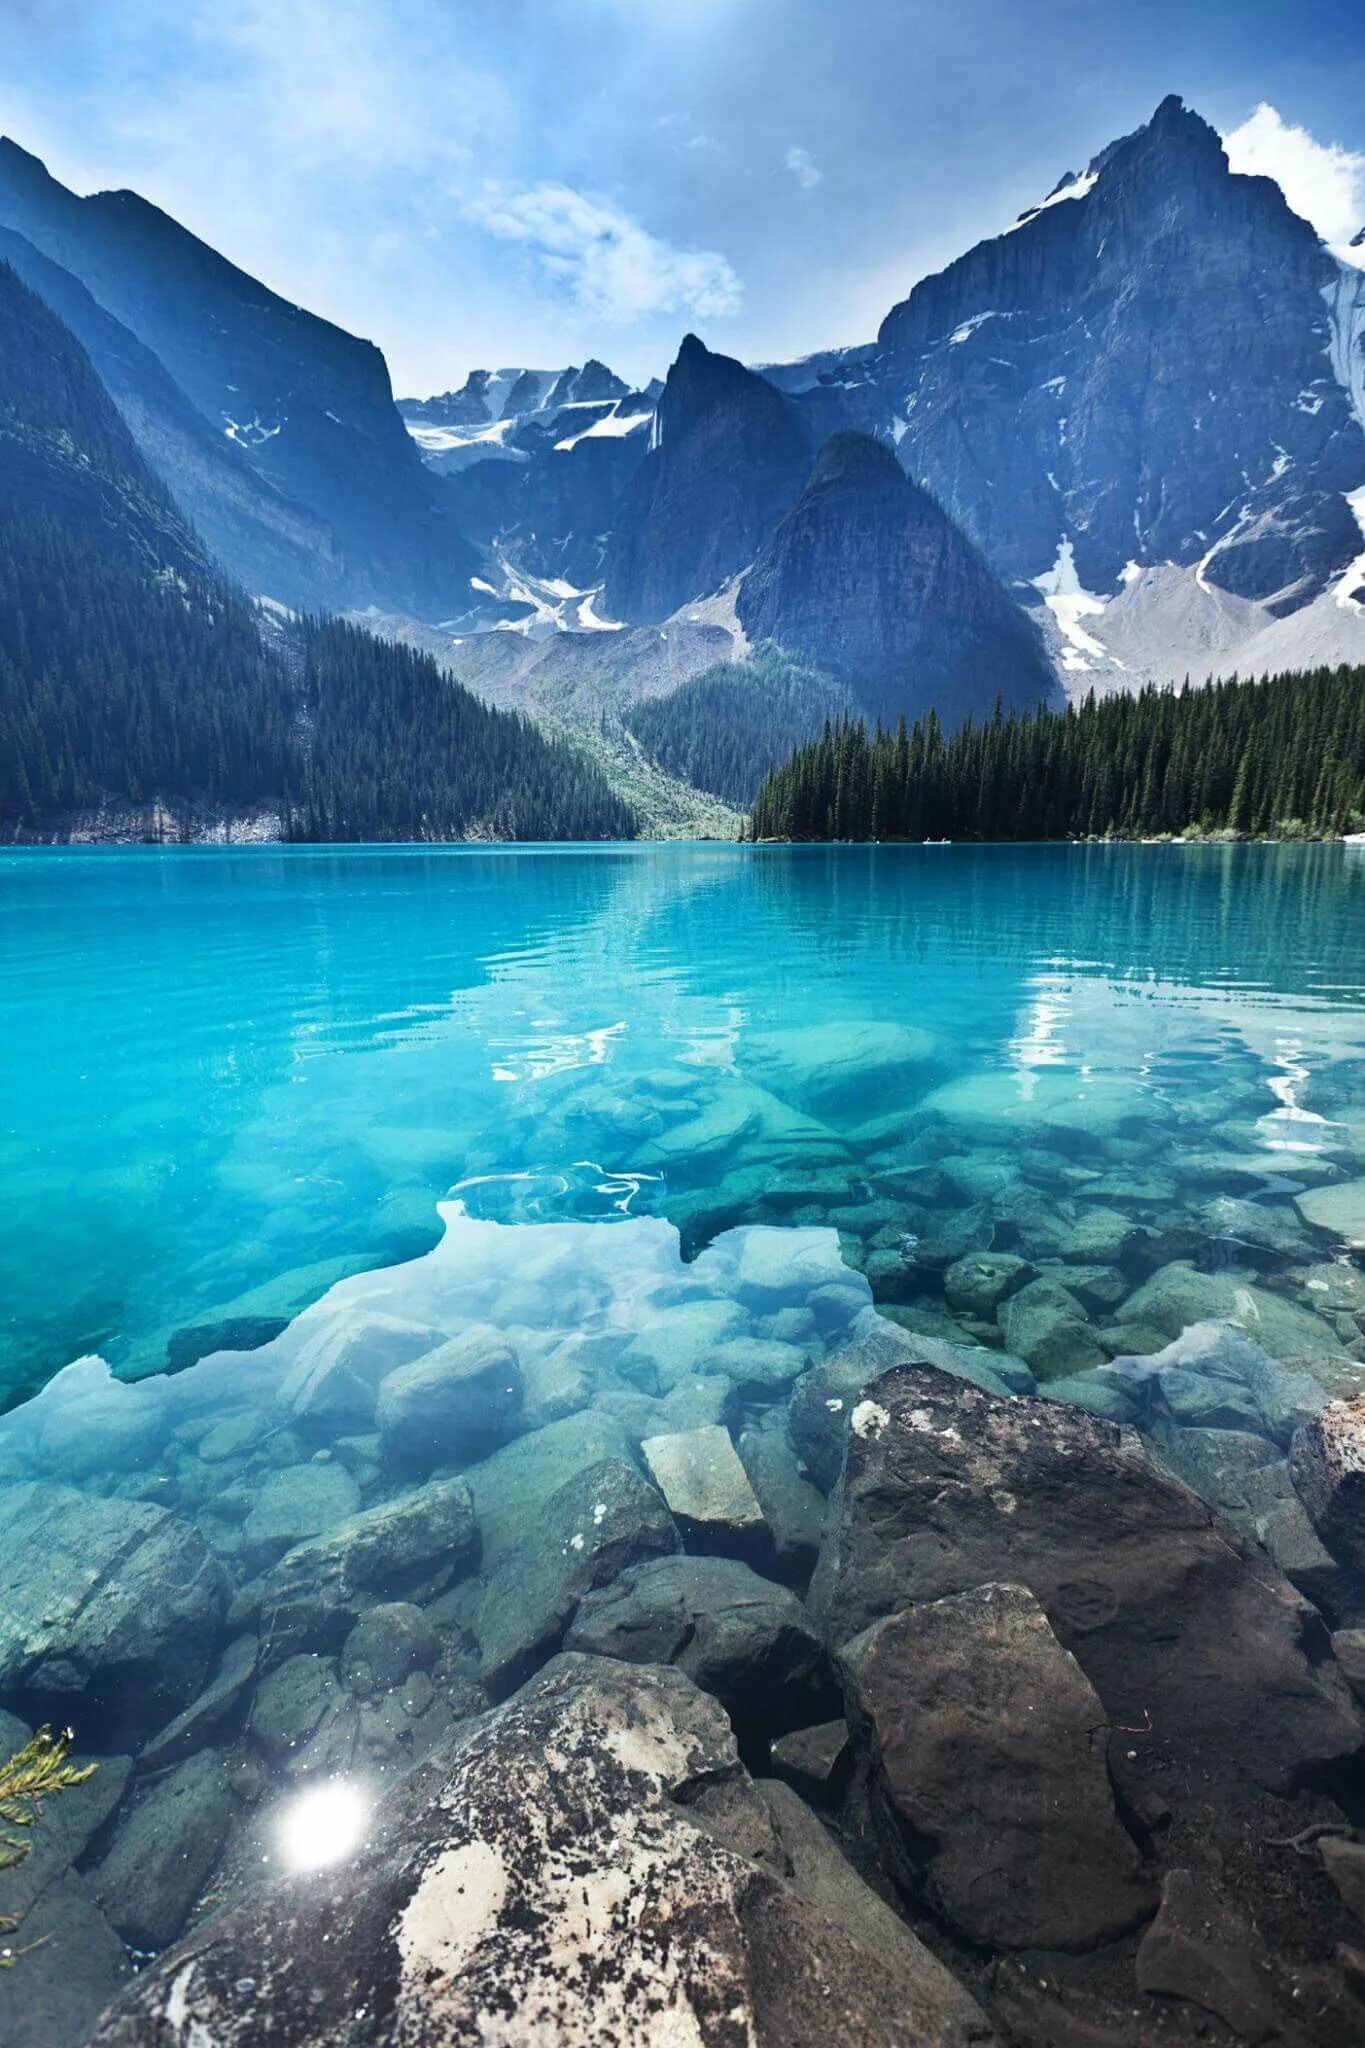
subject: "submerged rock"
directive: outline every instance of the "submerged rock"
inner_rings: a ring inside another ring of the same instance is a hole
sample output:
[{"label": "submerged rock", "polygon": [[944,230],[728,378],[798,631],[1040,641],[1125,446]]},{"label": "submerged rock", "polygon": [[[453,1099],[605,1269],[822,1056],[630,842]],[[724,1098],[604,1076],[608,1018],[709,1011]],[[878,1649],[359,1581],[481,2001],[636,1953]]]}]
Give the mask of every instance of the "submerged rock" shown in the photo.
[{"label": "submerged rock", "polygon": [[638,1566],[582,1601],[566,1638],[566,1648],[630,1662],[675,1665],[741,1722],[762,1719],[769,1728],[799,1725],[831,1697],[824,1645],[804,1606],[791,1591],[762,1578],[741,1562],[725,1558],[676,1556]]},{"label": "submerged rock", "polygon": [[690,1432],[645,1439],[640,1447],[655,1481],[688,1545],[700,1551],[744,1556],[763,1547],[768,1538],[764,1513],[727,1430],[719,1425]]},{"label": "submerged rock", "polygon": [[1105,1355],[1081,1303],[1064,1287],[1043,1278],[1030,1283],[1003,1302],[998,1315],[1007,1344],[1024,1357],[1041,1380],[1084,1373],[1105,1363]]},{"label": "submerged rock", "polygon": [[279,1387],[277,1400],[291,1415],[331,1429],[372,1426],[379,1385],[388,1373],[426,1354],[445,1342],[445,1334],[436,1328],[371,1309],[358,1316],[344,1313],[327,1317],[297,1351]]},{"label": "submerged rock", "polygon": [[359,1488],[349,1472],[338,1462],[291,1464],[263,1481],[242,1530],[245,1557],[252,1568],[260,1569],[298,1544],[331,1531],[357,1511],[360,1504]]},{"label": "submerged rock", "polygon": [[337,1649],[361,1612],[381,1599],[434,1596],[471,1569],[479,1554],[471,1490],[462,1478],[432,1482],[351,1517],[325,1537],[290,1550],[237,1606],[260,1615],[263,1664],[274,1663],[300,1649]]},{"label": "submerged rock", "polygon": [[537,1521],[550,1497],[575,1474],[606,1459],[632,1463],[632,1446],[621,1424],[608,1414],[587,1410],[513,1440],[468,1470],[465,1476],[471,1491],[485,1570],[507,1551],[516,1547]]},{"label": "submerged rock", "polygon": [[1254,2045],[1282,2033],[1284,2016],[1277,2011],[1268,1976],[1260,1960],[1258,1936],[1208,1886],[1188,1870],[1172,1870],[1163,1879],[1161,1909],[1138,1949],[1135,1978],[1141,1991],[1183,2001],[1224,2022],[1241,2039]]},{"label": "submerged rock", "polygon": [[316,1879],[298,1878],[216,1916],[140,1978],[95,2032],[97,2048],[143,2048],[161,2037],[169,2008],[185,2038],[245,2042],[248,2033],[304,2048],[374,2048],[399,2040],[553,2042],[564,2048],[647,2040],[719,2048],[747,2040],[820,2048],[835,2040],[892,2048],[914,2040],[961,2048],[989,2031],[967,1994],[912,1941],[892,1942],[845,1905],[836,1918],[795,1888],[806,1883],[783,1848],[769,1809],[741,1768],[723,1713],[678,1674],[565,1656],[502,1710],[456,1734],[381,1814],[361,1860]]},{"label": "submerged rock", "polygon": [[1328,1233],[1353,1251],[1365,1250],[1365,1179],[1355,1179],[1333,1186],[1313,1190],[1298,1196],[1296,1205],[1302,1217],[1315,1228]]},{"label": "submerged rock", "polygon": [[805,1798],[818,1804],[827,1803],[836,1784],[844,1774],[843,1767],[851,1754],[847,1722],[842,1718],[789,1732],[773,1741],[770,1754],[774,1775],[789,1784]]},{"label": "submerged rock", "polygon": [[873,1808],[889,1835],[891,1859],[908,1886],[923,1886],[932,1908],[969,1941],[994,1947],[1086,1949],[1120,1935],[1149,1915],[1156,1897],[1134,1844],[1120,1823],[1097,1734],[1106,1712],[1073,1656],[1061,1647],[1034,1595],[1018,1585],[989,1584],[949,1598],[924,1603],[877,1624],[845,1649],[855,1730],[869,1758],[875,1789]]},{"label": "submerged rock", "polygon": [[216,1647],[227,1599],[227,1581],[198,1532],[160,1507],[93,1496],[63,1486],[23,1483],[0,1490],[0,1693],[78,1703],[91,1703],[114,1724],[147,1731],[199,1691]]},{"label": "submerged rock", "polygon": [[214,1750],[204,1750],[186,1760],[144,1792],[117,1828],[107,1854],[90,1876],[93,1890],[111,1925],[135,1949],[159,1949],[179,1935],[223,1848],[232,1811],[225,1766]]},{"label": "submerged rock", "polygon": [[679,1534],[661,1494],[626,1463],[609,1459],[575,1475],[548,1500],[521,1544],[503,1558],[486,1582],[473,1627],[481,1649],[482,1679],[494,1698],[523,1682],[557,1650],[581,1600],[595,1588],[611,1584],[630,1566],[678,1551]]},{"label": "submerged rock", "polygon": [[1225,1273],[1206,1273],[1177,1261],[1163,1267],[1125,1300],[1121,1322],[1158,1327],[1169,1339],[1178,1339],[1188,1326],[1216,1319],[1236,1325],[1274,1360],[1292,1362],[1321,1361],[1324,1367],[1350,1365],[1350,1360],[1331,1326],[1321,1317],[1272,1292]]},{"label": "submerged rock", "polygon": [[397,1460],[428,1469],[439,1464],[467,1464],[513,1434],[524,1394],[518,1359],[493,1325],[474,1325],[456,1338],[392,1370],[379,1385],[375,1414],[385,1451]]}]

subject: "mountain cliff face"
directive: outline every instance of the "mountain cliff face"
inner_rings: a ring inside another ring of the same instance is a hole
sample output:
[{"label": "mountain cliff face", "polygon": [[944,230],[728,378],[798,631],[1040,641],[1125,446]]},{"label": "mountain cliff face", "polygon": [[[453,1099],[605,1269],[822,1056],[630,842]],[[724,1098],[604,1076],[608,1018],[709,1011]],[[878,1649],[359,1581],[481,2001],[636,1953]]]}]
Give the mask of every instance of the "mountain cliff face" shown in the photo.
[{"label": "mountain cliff face", "polygon": [[81,283],[10,230],[0,228],[0,256],[81,343],[149,468],[163,481],[220,563],[229,564],[247,589],[277,594],[294,606],[330,607],[344,600],[341,565],[334,536],[326,522],[278,489],[234,442],[210,427],[149,348],[101,307]]},{"label": "mountain cliff face", "polygon": [[1032,708],[1058,694],[1038,631],[1008,595],[981,555],[925,491],[909,480],[888,448],[863,434],[845,433],[826,441],[799,500],[781,522],[740,586],[736,611],[751,641],[773,641],[790,652],[842,671],[864,708],[886,720],[903,712],[910,721],[935,707],[946,725],[957,726],[967,715],[988,716],[998,695],[1006,707]]},{"label": "mountain cliff face", "polygon": [[437,616],[463,606],[477,561],[449,517],[438,482],[426,472],[393,404],[386,367],[379,350],[277,297],[135,194],[117,191],[80,199],[50,177],[40,162],[8,141],[0,141],[0,222],[85,286],[95,301],[153,354],[214,434],[236,445],[271,487],[311,512],[330,532],[340,564],[336,601],[366,603],[380,598]]},{"label": "mountain cliff face", "polygon": [[1063,670],[1116,685],[1274,656],[1275,624],[1315,605],[1297,640],[1281,631],[1284,659],[1359,658],[1358,620],[1335,602],[1360,551],[1365,455],[1365,273],[1330,253],[1270,180],[1233,174],[1214,129],[1172,96],[1139,131],[1114,143],[1011,227],[920,284],[884,320],[875,349],[825,359],[808,382],[799,364],[782,366],[783,383],[823,426],[834,416],[884,437],[1011,584],[1048,607]]},{"label": "mountain cliff face", "polygon": [[1145,128],[1115,144],[1032,215],[918,286],[882,323],[876,381],[891,406],[902,463],[932,489],[1005,574],[1030,579],[1051,570],[1064,535],[1072,540],[1080,583],[1100,591],[1115,587],[1128,561],[1199,563],[1215,586],[1289,610],[1318,592],[1360,545],[1344,493],[1365,479],[1365,443],[1329,357],[1331,323],[1327,299],[1339,267],[1271,180],[1233,175],[1215,130],[1171,97]]},{"label": "mountain cliff face", "polygon": [[684,341],[659,398],[653,445],[627,487],[606,552],[604,597],[611,617],[636,623],[662,620],[686,601],[714,590],[747,565],[797,496],[809,467],[811,449],[801,423],[786,399],[770,383],[732,359],[708,350],[691,334]]},{"label": "mountain cliff face", "polygon": [[207,556],[166,493],[146,468],[84,351],[55,315],[25,285],[8,263],[0,265],[0,528],[19,521],[56,524],[112,560],[146,575],[198,576],[208,572]]}]

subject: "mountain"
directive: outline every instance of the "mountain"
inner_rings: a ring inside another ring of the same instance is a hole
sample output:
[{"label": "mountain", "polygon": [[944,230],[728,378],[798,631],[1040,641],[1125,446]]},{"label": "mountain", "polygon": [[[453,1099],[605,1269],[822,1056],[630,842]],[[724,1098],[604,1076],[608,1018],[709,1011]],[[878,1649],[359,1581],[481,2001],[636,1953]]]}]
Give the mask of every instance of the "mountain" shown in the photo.
[{"label": "mountain", "polygon": [[604,558],[604,598],[608,617],[634,622],[657,621],[745,569],[799,492],[809,467],[811,450],[800,420],[786,399],[766,380],[733,359],[711,352],[690,333],[684,340],[659,398],[651,448],[626,488]]},{"label": "mountain", "polygon": [[182,578],[209,574],[209,558],[164,489],[146,470],[109,396],[74,338],[6,263],[0,261],[0,448],[3,452],[0,516],[8,523],[58,521],[73,535],[97,544],[106,558],[139,573]]},{"label": "mountain", "polygon": [[149,349],[101,307],[81,283],[12,231],[0,228],[0,256],[80,341],[150,468],[168,485],[215,557],[229,565],[249,590],[280,592],[294,604],[323,607],[345,601],[336,542],[326,522],[278,489],[231,439],[212,429]]},{"label": "mountain", "polygon": [[876,345],[781,372],[794,400],[826,426],[833,414],[884,439],[1010,583],[1044,612],[1062,669],[1081,687],[1232,666],[1260,650],[1268,659],[1361,655],[1359,606],[1336,601],[1358,589],[1365,496],[1365,271],[1325,246],[1269,179],[1233,174],[1215,130],[1172,96],[1140,130],[1113,143],[1011,227],[919,284],[883,320]]},{"label": "mountain", "polygon": [[341,624],[288,621],[256,610],[220,573],[139,451],[81,344],[8,265],[0,263],[0,834],[7,838],[225,833],[233,824],[263,838],[631,837],[636,821],[589,760],[449,682],[429,659]]},{"label": "mountain", "polygon": [[764,545],[738,590],[737,614],[752,642],[770,641],[805,660],[837,669],[862,707],[892,722],[902,713],[911,721],[932,708],[954,727],[967,715],[988,716],[997,697],[1008,707],[1030,708],[1059,694],[1039,633],[1002,586],[982,556],[928,493],[908,478],[889,447],[863,434],[843,433],[826,440],[799,498]]},{"label": "mountain", "polygon": [[[77,197],[50,176],[40,162],[8,140],[0,140],[0,226],[8,228],[85,287],[100,308],[143,344],[216,436],[232,442],[269,486],[322,523],[337,558],[336,602],[397,604],[426,616],[444,616],[467,606],[470,577],[479,566],[393,405],[387,370],[379,350],[278,297],[132,192]],[[314,589],[298,592],[286,549],[269,595],[313,601]],[[145,452],[174,488],[179,480],[176,464],[152,434]],[[259,564],[226,540],[223,566],[254,580]]]}]

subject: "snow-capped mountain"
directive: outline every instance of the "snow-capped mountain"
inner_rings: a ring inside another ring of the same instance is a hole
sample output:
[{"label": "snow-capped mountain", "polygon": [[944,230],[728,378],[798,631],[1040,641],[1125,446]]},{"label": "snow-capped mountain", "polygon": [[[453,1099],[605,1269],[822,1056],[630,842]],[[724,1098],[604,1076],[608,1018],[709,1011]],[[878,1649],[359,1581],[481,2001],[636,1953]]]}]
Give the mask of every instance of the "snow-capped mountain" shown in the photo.
[{"label": "snow-capped mountain", "polygon": [[[223,564],[252,592],[430,632],[493,693],[534,670],[542,694],[589,702],[609,649],[614,699],[672,689],[706,663],[767,637],[801,659],[876,673],[878,703],[921,706],[934,691],[949,722],[977,704],[962,667],[924,655],[963,628],[974,660],[982,620],[1016,604],[1041,627],[1055,673],[1071,692],[1365,658],[1365,240],[1329,250],[1270,180],[1233,174],[1215,130],[1172,97],[1139,130],[1110,144],[1018,219],[909,291],[870,341],[752,370],[687,337],[665,383],[634,392],[607,365],[477,370],[456,390],[394,404],[380,351],[276,296],[131,192],[77,198],[13,143],[0,143],[0,253],[80,340],[146,458]],[[1001,692],[1011,703],[1037,700],[1037,641],[1034,631],[992,637],[1009,652]],[[824,444],[849,431],[882,443],[917,489],[898,497],[866,447],[821,465]],[[488,636],[564,645],[554,657],[474,646]]]},{"label": "snow-capped mountain", "polygon": [[799,365],[782,366],[783,386],[826,427],[838,416],[893,443],[905,469],[936,496],[1024,600],[1043,608],[1061,670],[1074,689],[1365,655],[1365,247],[1329,251],[1270,179],[1233,174],[1216,131],[1172,96],[1139,131],[1114,143],[1008,228],[919,285],[884,319],[875,348],[838,355],[805,381]]}]

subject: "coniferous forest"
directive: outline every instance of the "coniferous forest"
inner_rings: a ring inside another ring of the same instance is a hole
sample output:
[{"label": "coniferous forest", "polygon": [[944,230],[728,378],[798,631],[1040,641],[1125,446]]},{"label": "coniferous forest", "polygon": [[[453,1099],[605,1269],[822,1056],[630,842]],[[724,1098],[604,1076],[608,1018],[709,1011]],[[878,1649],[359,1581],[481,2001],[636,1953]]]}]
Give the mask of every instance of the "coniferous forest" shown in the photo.
[{"label": "coniferous forest", "polygon": [[800,665],[769,644],[760,646],[745,663],[719,663],[667,695],[645,699],[626,713],[626,724],[663,769],[746,810],[765,775],[780,765],[800,743],[815,735],[843,693],[830,676]]},{"label": "coniferous forest", "polygon": [[1254,681],[1233,679],[1205,686],[1110,697],[1063,710],[1001,716],[945,734],[935,716],[889,733],[846,718],[826,728],[765,779],[753,806],[750,831],[754,839],[830,840],[927,839],[1030,840],[1193,833],[1293,837],[1342,833],[1365,825],[1365,669],[1341,667]]}]

